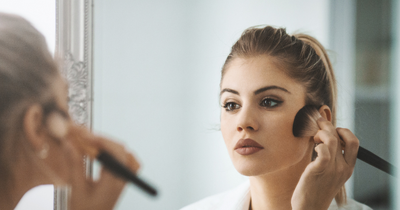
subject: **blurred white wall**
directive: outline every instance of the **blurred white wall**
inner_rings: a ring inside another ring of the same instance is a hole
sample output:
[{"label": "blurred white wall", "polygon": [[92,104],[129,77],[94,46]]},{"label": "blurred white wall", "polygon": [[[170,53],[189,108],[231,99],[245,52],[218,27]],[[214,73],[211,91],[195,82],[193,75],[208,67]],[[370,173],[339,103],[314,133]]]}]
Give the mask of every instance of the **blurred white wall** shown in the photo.
[{"label": "blurred white wall", "polygon": [[117,1],[95,0],[94,65],[94,130],[106,134],[122,141],[135,152],[143,165],[141,175],[159,188],[160,196],[155,199],[146,196],[135,187],[129,185],[119,204],[118,209],[176,209],[210,195],[230,189],[245,180],[233,167],[226,151],[221,134],[217,130],[219,122],[219,84],[221,67],[232,45],[247,27],[263,24],[285,27],[291,32],[299,30],[314,36],[329,48],[329,0],[270,0],[266,1],[254,0],[241,1],[215,0],[192,1],[178,0],[164,1],[160,0],[142,1],[121,0]]},{"label": "blurred white wall", "polygon": [[36,1],[28,0],[0,0],[0,12],[3,12],[17,14],[25,18],[31,22],[33,26],[37,28],[45,37],[50,51],[54,54],[55,46],[55,28],[56,24],[55,9],[55,4],[56,0],[34,0]]},{"label": "blurred white wall", "polygon": [[[36,1],[28,0],[0,0],[0,12],[10,13],[17,14],[25,18],[31,22],[33,26],[37,28],[45,37],[50,51],[54,54],[55,46],[55,0],[34,0]],[[16,210],[53,210],[53,185],[45,185],[38,187],[34,188],[27,193],[22,199],[16,208]]]}]

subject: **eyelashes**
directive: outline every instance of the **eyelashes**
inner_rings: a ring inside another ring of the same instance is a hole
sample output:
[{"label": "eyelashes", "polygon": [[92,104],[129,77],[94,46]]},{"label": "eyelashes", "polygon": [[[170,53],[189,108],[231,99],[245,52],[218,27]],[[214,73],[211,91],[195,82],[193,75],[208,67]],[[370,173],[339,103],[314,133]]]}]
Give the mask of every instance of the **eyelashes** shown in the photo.
[{"label": "eyelashes", "polygon": [[233,111],[240,108],[241,106],[238,104],[234,102],[228,102],[224,104],[223,107],[223,109],[224,107],[226,111]]},{"label": "eyelashes", "polygon": [[266,98],[262,100],[260,104],[260,106],[267,107],[267,108],[279,106],[282,102],[282,101],[270,98]]},{"label": "eyelashes", "polygon": [[[262,107],[266,107],[264,108],[271,109],[277,107],[284,102],[276,99],[270,98],[264,98],[264,100],[263,98],[259,104]],[[221,107],[225,108],[225,110],[229,112],[232,111],[239,110],[237,109],[242,108],[240,107],[242,106],[235,102],[227,102]]]}]

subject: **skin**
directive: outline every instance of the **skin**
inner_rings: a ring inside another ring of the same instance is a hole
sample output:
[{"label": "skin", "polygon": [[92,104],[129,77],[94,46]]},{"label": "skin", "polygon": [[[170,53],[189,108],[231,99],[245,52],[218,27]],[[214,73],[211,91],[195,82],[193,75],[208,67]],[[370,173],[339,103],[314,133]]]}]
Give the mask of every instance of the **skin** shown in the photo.
[{"label": "skin", "polygon": [[[305,104],[305,89],[301,84],[286,75],[276,64],[277,60],[266,56],[260,56],[251,58],[235,58],[228,66],[221,82],[221,131],[229,154],[234,165],[238,172],[250,178],[251,206],[252,210],[271,209],[327,209],[332,200],[340,188],[351,175],[355,163],[358,146],[358,140],[349,130],[337,129],[331,124],[331,113],[329,107],[325,105],[321,107],[320,112],[324,119],[317,121],[321,129],[314,137],[293,137],[292,128],[295,115]],[[235,151],[235,146],[238,140],[250,138],[265,148],[251,155],[242,155]],[[315,161],[311,162],[312,151],[315,143],[322,143],[315,148],[319,156]],[[346,145],[345,158],[341,153],[340,136]]]},{"label": "skin", "polygon": [[[61,138],[57,138],[52,135],[45,123],[42,106],[39,104],[32,104],[27,110],[23,118],[23,127],[25,150],[21,148],[18,152],[19,157],[13,168],[14,182],[11,189],[0,191],[0,194],[8,194],[8,197],[0,196],[0,209],[14,209],[24,194],[29,190],[39,185],[48,184],[52,184],[60,186],[70,185],[72,193],[70,199],[70,209],[101,209],[108,210],[113,208],[126,183],[105,170],[102,170],[99,180],[94,181],[85,177],[83,162],[84,151],[76,144],[76,140],[71,139],[67,136]],[[106,150],[133,171],[137,172],[140,166],[131,153],[127,152],[123,146],[107,139],[92,134],[86,129],[74,124],[68,116],[66,122],[68,133],[73,133],[79,136],[93,148],[102,149]],[[50,91],[54,97],[58,108],[68,114],[67,93],[67,85],[59,74],[54,78]],[[44,143],[49,145],[48,157],[42,159],[37,155],[42,150]]]}]

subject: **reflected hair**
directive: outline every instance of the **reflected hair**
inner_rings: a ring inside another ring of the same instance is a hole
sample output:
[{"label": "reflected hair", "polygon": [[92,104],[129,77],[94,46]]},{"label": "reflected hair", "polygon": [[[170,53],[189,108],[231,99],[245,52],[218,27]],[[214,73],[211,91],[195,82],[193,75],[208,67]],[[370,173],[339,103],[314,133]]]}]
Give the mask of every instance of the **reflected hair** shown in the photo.
[{"label": "reflected hair", "polygon": [[[326,104],[331,110],[332,114],[332,124],[336,127],[336,116],[337,92],[336,81],[333,69],[326,51],[320,42],[311,36],[300,33],[289,35],[284,28],[276,28],[269,26],[264,27],[251,27],[245,30],[237,41],[232,47],[230,52],[223,66],[221,74],[221,82],[230,64],[236,58],[249,58],[263,56],[268,56],[273,62],[280,69],[287,75],[301,84],[305,87],[305,104],[312,105],[319,107]],[[335,197],[336,201],[339,206],[346,203],[346,193],[344,185]]]},{"label": "reflected hair", "polygon": [[13,166],[20,157],[20,149],[26,147],[27,142],[21,140],[24,138],[22,130],[23,117],[28,107],[36,103],[42,104],[53,97],[50,91],[51,80],[58,74],[57,66],[53,58],[48,49],[44,36],[37,30],[26,20],[20,16],[4,13],[0,13],[0,187],[6,187],[6,183],[11,183]]}]

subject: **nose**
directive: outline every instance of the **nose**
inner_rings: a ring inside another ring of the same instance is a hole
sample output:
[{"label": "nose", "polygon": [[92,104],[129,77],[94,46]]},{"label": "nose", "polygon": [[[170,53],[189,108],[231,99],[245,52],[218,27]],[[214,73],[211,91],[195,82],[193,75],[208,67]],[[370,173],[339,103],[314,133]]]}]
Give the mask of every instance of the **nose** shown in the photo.
[{"label": "nose", "polygon": [[257,131],[259,128],[258,115],[256,110],[254,109],[256,108],[246,107],[248,108],[242,107],[238,117],[237,127],[237,131],[241,132],[244,131],[249,131],[247,132],[253,131]]}]

